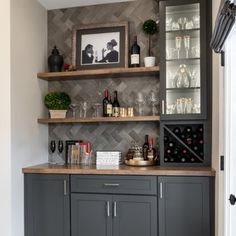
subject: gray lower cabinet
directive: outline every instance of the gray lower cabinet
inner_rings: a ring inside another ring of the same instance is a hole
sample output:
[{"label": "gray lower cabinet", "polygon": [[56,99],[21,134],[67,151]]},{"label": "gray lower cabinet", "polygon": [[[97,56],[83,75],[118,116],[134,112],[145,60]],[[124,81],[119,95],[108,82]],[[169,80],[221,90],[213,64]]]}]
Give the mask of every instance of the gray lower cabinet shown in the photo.
[{"label": "gray lower cabinet", "polygon": [[208,236],[213,235],[211,228],[213,225],[211,221],[210,215],[211,211],[210,178],[206,177],[158,177],[159,189],[159,236]]},{"label": "gray lower cabinet", "polygon": [[57,175],[35,174],[25,174],[25,236],[70,236],[70,207],[69,182],[69,175]]},{"label": "gray lower cabinet", "polygon": [[71,194],[71,218],[72,236],[82,235],[83,236],[95,236],[99,235],[104,236],[128,236],[132,235],[139,236],[157,236],[157,201],[156,196],[117,195],[89,194],[76,194]]}]

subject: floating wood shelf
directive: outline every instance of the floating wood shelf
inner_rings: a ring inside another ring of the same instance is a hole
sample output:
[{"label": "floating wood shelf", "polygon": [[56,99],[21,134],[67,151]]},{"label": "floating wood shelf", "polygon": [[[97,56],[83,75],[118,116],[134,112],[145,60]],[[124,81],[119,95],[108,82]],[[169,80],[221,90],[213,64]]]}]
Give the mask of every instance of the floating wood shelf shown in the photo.
[{"label": "floating wood shelf", "polygon": [[38,73],[37,76],[40,80],[41,79],[48,81],[77,80],[85,79],[100,78],[105,78],[124,77],[150,75],[155,75],[160,71],[159,66],[154,66],[156,67],[148,67],[128,68],[118,68],[106,69],[86,70],[75,71],[63,72],[54,72]]},{"label": "floating wood shelf", "polygon": [[160,116],[136,116],[134,117],[105,117],[87,118],[71,118],[59,119],[41,118],[38,119],[38,123],[44,124],[61,123],[89,123],[108,122],[135,122],[154,121],[158,121],[160,120]]}]

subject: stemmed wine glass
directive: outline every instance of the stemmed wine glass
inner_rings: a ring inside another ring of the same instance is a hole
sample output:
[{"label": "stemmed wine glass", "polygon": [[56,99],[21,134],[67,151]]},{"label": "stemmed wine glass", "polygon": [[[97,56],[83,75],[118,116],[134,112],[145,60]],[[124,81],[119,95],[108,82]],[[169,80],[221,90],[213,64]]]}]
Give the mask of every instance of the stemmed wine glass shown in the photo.
[{"label": "stemmed wine glass", "polygon": [[56,144],[55,140],[51,140],[50,144],[50,148],[52,155],[52,162],[49,163],[54,164],[55,164],[53,161],[53,153],[55,152],[56,148]]},{"label": "stemmed wine glass", "polygon": [[87,114],[87,111],[89,106],[88,102],[84,101],[85,102],[81,102],[80,105],[80,117],[82,118],[86,118]]},{"label": "stemmed wine glass", "polygon": [[178,24],[179,24],[181,29],[184,30],[186,28],[187,18],[185,17],[180,17],[178,20]]},{"label": "stemmed wine glass", "polygon": [[58,142],[58,149],[59,153],[62,153],[64,148],[63,142],[64,141],[60,140]]},{"label": "stemmed wine glass", "polygon": [[180,51],[181,47],[182,37],[178,36],[175,37],[175,41],[177,52],[177,58],[180,59]]},{"label": "stemmed wine glass", "polygon": [[191,36],[188,35],[184,36],[184,45],[186,53],[186,58],[189,58],[189,54],[190,44],[190,37]]},{"label": "stemmed wine glass", "polygon": [[144,112],[143,107],[146,102],[145,101],[143,94],[140,92],[138,92],[136,98],[135,104],[136,104],[138,108],[137,111],[138,109],[138,114],[139,116],[143,116],[144,114]]},{"label": "stemmed wine glass", "polygon": [[153,91],[150,92],[149,100],[151,104],[152,108],[151,111],[152,109],[152,115],[154,116],[158,114],[158,111],[157,106],[159,101],[158,97],[157,97],[155,92]]},{"label": "stemmed wine glass", "polygon": [[76,118],[76,110],[78,105],[75,103],[71,103],[73,104],[69,104],[71,105],[69,106],[72,111],[72,118]]}]

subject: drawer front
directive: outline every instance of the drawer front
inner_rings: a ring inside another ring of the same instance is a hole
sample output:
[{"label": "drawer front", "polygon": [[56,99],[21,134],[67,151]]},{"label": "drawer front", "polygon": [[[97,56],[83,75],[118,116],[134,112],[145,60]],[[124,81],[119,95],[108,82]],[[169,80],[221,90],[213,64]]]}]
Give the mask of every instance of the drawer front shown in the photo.
[{"label": "drawer front", "polygon": [[71,175],[71,192],[86,193],[111,193],[130,194],[151,195],[157,195],[157,177],[153,176],[117,176],[85,175]]}]

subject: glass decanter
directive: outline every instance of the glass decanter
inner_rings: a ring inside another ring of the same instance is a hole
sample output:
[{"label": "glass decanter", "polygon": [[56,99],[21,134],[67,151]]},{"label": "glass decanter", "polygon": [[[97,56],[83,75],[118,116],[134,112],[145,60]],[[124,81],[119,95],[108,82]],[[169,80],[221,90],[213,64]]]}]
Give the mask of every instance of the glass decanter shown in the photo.
[{"label": "glass decanter", "polygon": [[175,76],[176,86],[178,88],[188,88],[190,87],[190,83],[191,77],[187,67],[185,64],[181,64],[179,67]]}]

